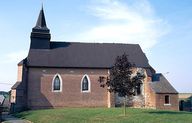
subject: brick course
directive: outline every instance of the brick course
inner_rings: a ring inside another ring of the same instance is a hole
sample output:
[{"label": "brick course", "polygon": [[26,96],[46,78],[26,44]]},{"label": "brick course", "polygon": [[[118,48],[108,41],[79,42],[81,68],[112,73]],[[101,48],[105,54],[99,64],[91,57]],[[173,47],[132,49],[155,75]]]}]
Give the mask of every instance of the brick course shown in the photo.
[{"label": "brick course", "polygon": [[[26,99],[27,101],[27,107],[30,109],[55,108],[64,107],[114,107],[120,98],[116,97],[114,93],[109,93],[106,88],[102,88],[98,82],[99,76],[105,76],[109,75],[108,69],[87,69],[53,68],[28,68],[28,70],[23,70],[26,72],[21,73],[23,68],[19,66],[18,70],[19,74],[20,74],[18,78],[22,78],[24,83],[27,82],[27,87],[26,92],[27,96],[23,95],[17,95],[16,100],[18,106],[24,105]],[[144,79],[143,84],[142,95],[136,96],[132,98],[129,98],[127,106],[128,105],[133,107],[144,108],[162,109],[169,110],[178,110],[178,94],[156,94],[150,86],[151,81],[151,77],[146,74],[146,78]],[[60,75],[62,79],[62,92],[52,92],[52,85],[53,79],[56,74]],[[91,92],[81,92],[81,82],[82,78],[86,73],[89,77],[91,82]],[[165,99],[164,101],[165,95],[170,95],[170,105],[164,105]],[[13,95],[16,93],[13,89],[12,91]],[[23,102],[19,103],[19,100]]]},{"label": "brick course", "polygon": [[[156,94],[156,105],[157,109],[170,110],[179,110],[179,109],[178,94]],[[168,95],[170,96],[170,104],[165,104],[165,96]]]},{"label": "brick course", "polygon": [[[107,70],[91,69],[65,69],[45,68],[47,69],[39,68],[31,68],[29,69],[28,90],[28,106],[32,109],[36,108],[49,107],[102,107],[107,107],[108,105],[108,94],[106,88],[101,88],[99,83],[98,80],[100,75],[105,76],[108,74]],[[62,85],[63,87],[62,92],[52,92],[52,81],[55,75],[55,74],[59,74],[61,76],[62,80]],[[91,92],[81,92],[81,81],[82,77],[86,74],[89,76],[91,83]]]}]

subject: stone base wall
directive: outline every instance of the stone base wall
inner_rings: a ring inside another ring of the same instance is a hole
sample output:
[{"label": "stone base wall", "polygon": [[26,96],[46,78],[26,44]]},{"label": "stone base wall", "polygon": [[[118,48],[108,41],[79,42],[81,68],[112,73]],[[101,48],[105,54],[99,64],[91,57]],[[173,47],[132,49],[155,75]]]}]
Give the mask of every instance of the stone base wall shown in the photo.
[{"label": "stone base wall", "polygon": [[[131,107],[139,108],[144,107],[145,107],[144,102],[145,102],[144,99],[143,95],[138,95],[140,96],[127,97],[126,100],[126,106]],[[115,105],[116,107],[120,107],[124,105],[124,97],[119,97],[117,93],[115,97],[116,97]]]}]

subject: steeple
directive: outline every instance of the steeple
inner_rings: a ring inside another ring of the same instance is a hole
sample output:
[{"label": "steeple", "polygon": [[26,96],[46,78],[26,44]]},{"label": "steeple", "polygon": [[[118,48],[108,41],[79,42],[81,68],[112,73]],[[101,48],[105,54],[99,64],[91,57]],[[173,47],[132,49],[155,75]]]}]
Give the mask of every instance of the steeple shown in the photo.
[{"label": "steeple", "polygon": [[47,28],[44,12],[43,7],[42,5],[42,9],[40,11],[38,19],[36,23],[36,26],[32,29],[35,30],[48,31],[50,30]]},{"label": "steeple", "polygon": [[43,7],[42,5],[42,9],[40,11],[39,16],[37,20],[36,25],[34,28],[32,28],[31,38],[31,42],[30,49],[49,49],[50,47],[50,40],[51,36],[49,32],[51,31],[47,28],[46,21],[44,13]]}]

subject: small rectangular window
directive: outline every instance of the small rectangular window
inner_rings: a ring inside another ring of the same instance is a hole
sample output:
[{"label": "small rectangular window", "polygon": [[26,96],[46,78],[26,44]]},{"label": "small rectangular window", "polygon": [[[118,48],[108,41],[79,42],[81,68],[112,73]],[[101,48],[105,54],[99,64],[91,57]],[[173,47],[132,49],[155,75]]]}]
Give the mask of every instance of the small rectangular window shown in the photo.
[{"label": "small rectangular window", "polygon": [[167,95],[165,97],[165,104],[170,104],[170,97],[171,96]]}]

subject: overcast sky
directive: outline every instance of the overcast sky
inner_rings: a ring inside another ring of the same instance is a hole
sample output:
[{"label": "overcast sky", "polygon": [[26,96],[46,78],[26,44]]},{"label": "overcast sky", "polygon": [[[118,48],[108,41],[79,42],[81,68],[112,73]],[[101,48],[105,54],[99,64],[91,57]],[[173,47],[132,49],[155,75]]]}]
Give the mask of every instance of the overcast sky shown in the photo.
[{"label": "overcast sky", "polygon": [[[87,42],[91,42],[126,43],[135,43],[140,45],[148,58],[150,65],[158,72],[163,73],[174,87],[180,92],[192,92],[192,47],[192,0],[44,0],[44,9],[48,28],[51,30],[52,41],[64,41]],[[41,7],[41,0],[7,0],[1,1],[0,8],[0,78],[0,90],[8,91],[12,85],[16,82],[17,74],[17,63],[27,56],[30,43],[30,35],[32,27],[34,27]]]}]

